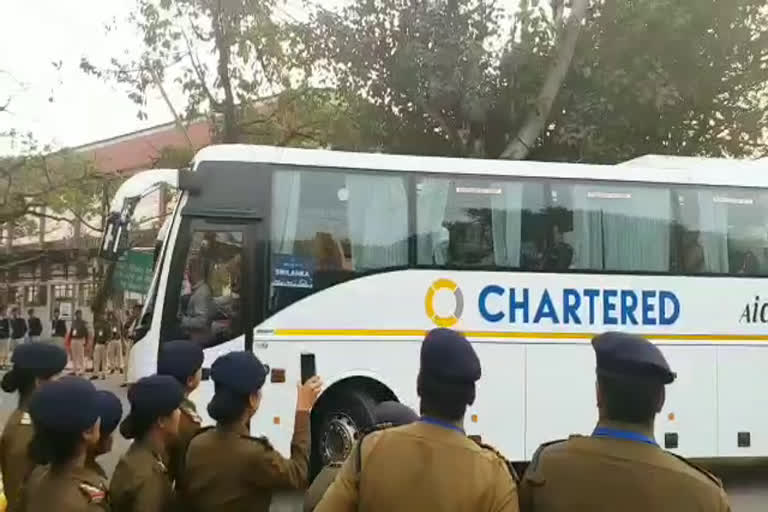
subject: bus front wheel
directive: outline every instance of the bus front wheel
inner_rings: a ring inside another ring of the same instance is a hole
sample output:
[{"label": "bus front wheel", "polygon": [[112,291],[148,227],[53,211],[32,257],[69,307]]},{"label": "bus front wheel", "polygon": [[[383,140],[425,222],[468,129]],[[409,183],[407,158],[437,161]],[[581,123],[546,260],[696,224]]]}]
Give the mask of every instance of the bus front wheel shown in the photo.
[{"label": "bus front wheel", "polygon": [[374,425],[374,409],[376,405],[376,400],[364,391],[356,390],[339,390],[323,408],[318,418],[319,429],[314,437],[316,441],[312,446],[316,448],[313,459],[320,463],[321,467],[333,462],[342,461],[348,456],[363,431]]}]

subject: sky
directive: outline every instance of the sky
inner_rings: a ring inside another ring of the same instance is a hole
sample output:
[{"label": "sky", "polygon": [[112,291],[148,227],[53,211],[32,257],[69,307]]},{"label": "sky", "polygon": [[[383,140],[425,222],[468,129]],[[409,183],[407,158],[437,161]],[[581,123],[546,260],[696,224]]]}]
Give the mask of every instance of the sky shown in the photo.
[{"label": "sky", "polygon": [[[115,84],[87,76],[79,68],[81,57],[87,57],[96,63],[107,63],[111,57],[139,50],[140,44],[138,36],[126,21],[136,3],[132,0],[3,0],[0,22],[0,103],[10,96],[9,112],[0,114],[0,133],[13,129],[22,132],[32,132],[39,143],[51,145],[55,148],[76,146],[171,121],[172,117],[158,91],[151,93],[147,107],[148,120],[137,119],[137,107],[127,98],[126,91]],[[280,11],[291,17],[301,16],[301,0],[290,0]],[[183,111],[184,100],[179,92],[169,87],[175,109]],[[0,154],[14,153],[16,148],[9,147],[7,138],[0,138]],[[323,6],[330,8],[342,5],[346,0],[322,0]],[[104,27],[115,20],[119,22],[118,29],[107,34]],[[54,63],[60,63],[58,70]]]}]

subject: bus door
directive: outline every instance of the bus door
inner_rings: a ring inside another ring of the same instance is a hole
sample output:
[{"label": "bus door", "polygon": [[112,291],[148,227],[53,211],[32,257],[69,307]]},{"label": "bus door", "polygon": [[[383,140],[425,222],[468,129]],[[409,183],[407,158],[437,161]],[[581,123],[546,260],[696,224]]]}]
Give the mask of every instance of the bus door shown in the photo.
[{"label": "bus door", "polygon": [[186,216],[181,225],[168,283],[161,333],[161,342],[177,339],[189,339],[204,346],[203,382],[191,397],[205,423],[210,423],[206,408],[213,394],[213,384],[210,378],[211,366],[217,357],[231,351],[252,349],[254,327],[264,319],[264,255],[263,222],[257,219],[210,218]]}]

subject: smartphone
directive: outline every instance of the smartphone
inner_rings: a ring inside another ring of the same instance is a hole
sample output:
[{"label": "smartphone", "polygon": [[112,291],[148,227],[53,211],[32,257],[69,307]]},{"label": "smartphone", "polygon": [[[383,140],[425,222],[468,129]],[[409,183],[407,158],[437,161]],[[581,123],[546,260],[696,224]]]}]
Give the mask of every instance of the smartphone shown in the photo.
[{"label": "smartphone", "polygon": [[316,375],[316,362],[314,353],[301,353],[301,381],[303,385],[308,380]]}]

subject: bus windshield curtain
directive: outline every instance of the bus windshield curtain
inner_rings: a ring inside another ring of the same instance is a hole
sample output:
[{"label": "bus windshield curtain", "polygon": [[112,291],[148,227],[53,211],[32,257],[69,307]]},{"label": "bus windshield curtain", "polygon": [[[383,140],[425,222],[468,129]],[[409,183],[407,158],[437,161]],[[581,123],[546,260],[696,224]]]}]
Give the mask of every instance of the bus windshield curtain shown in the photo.
[{"label": "bus windshield curtain", "polygon": [[301,180],[299,171],[279,171],[274,174],[272,220],[271,232],[273,252],[280,254],[293,254],[296,238],[299,213]]},{"label": "bus windshield curtain", "polygon": [[448,238],[445,234],[446,229],[443,225],[451,181],[442,179],[435,179],[425,178],[419,186],[417,194],[417,263],[422,264],[445,264],[447,260]]},{"label": "bus windshield curtain", "polygon": [[408,254],[407,242],[408,236],[408,202],[404,179],[398,176],[377,176],[352,174],[346,177],[346,186],[348,193],[347,210],[349,233],[352,255],[356,271],[407,265]]},{"label": "bus windshield curtain", "polygon": [[670,266],[671,206],[671,194],[669,190],[622,187],[619,191],[612,187],[590,185],[573,187],[574,209],[575,268],[632,271],[668,271]]},{"label": "bus windshield curtain", "polygon": [[495,264],[499,266],[516,268],[520,266],[521,242],[521,228],[523,183],[494,183],[491,187],[500,189],[502,193],[493,195],[491,199],[492,215],[491,221],[492,225],[493,247]]}]

